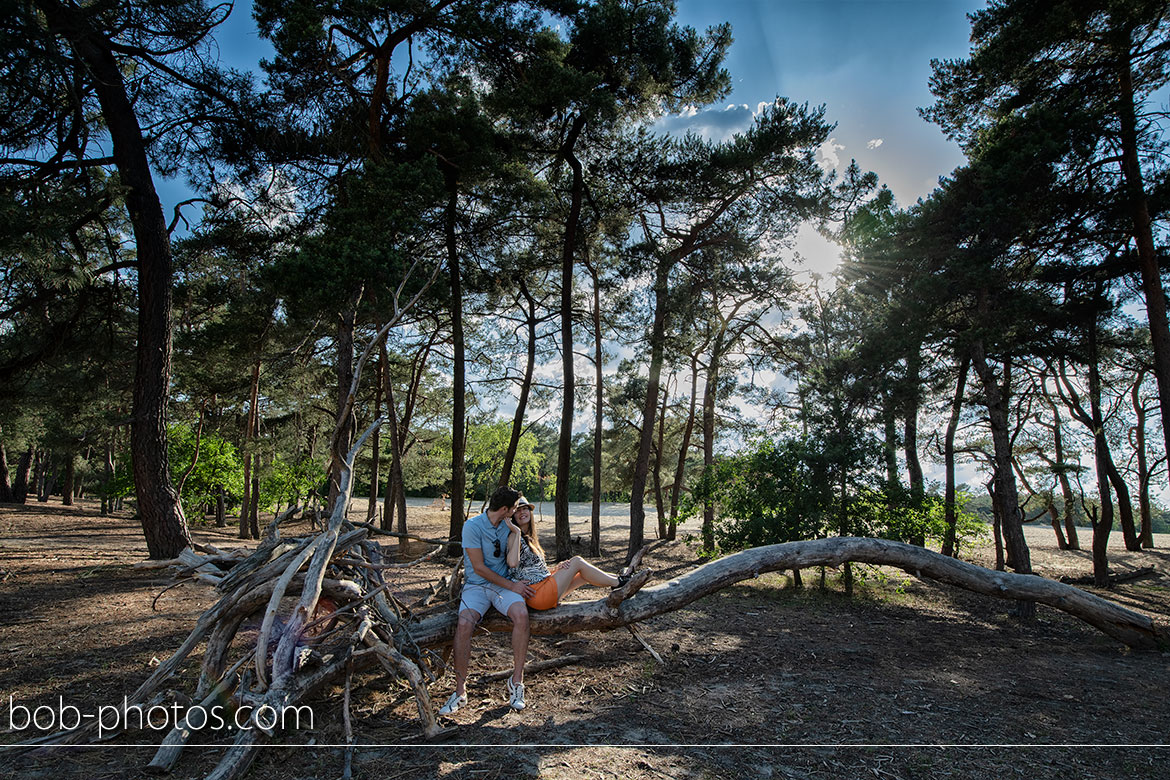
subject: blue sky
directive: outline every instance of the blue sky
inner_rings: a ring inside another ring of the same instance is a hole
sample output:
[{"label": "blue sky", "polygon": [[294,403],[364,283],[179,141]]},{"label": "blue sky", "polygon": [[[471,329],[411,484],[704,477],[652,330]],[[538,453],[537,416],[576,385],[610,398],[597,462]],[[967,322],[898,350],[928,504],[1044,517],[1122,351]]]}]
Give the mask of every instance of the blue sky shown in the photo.
[{"label": "blue sky", "polygon": [[966,14],[984,4],[951,0],[679,0],[679,19],[701,30],[724,19],[731,22],[735,40],[726,62],[735,88],[727,103],[691,119],[707,121],[712,128],[727,127],[738,118],[746,123],[750,109],[779,95],[813,105],[826,104],[828,120],[836,122],[834,153],[844,167],[854,157],[865,169],[876,171],[904,206],[933,190],[939,177],[963,162],[958,148],[915,112],[933,101],[928,89],[931,59],[962,57],[968,54],[970,26]]},{"label": "blue sky", "polygon": [[[939,129],[918,117],[917,109],[933,102],[927,86],[931,59],[962,57],[968,53],[970,24],[965,14],[985,5],[974,0],[677,0],[679,22],[701,30],[724,21],[731,22],[735,39],[726,61],[734,89],[725,101],[688,115],[665,118],[659,126],[676,132],[691,128],[710,137],[725,137],[749,124],[760,104],[782,95],[798,103],[825,104],[827,119],[838,126],[820,153],[825,165],[842,168],[855,158],[864,170],[874,170],[904,207],[933,190],[938,180],[963,162],[957,146],[947,141]],[[255,32],[250,0],[238,0],[230,18],[217,34],[224,63],[249,70],[271,49]],[[826,274],[836,264],[837,250],[810,228],[802,229],[797,245],[808,270]],[[164,201],[174,202],[188,196],[178,182],[168,182],[161,187]]]},{"label": "blue sky", "polygon": [[[933,103],[928,87],[931,58],[960,58],[968,55],[970,24],[966,14],[986,4],[969,0],[678,0],[679,21],[701,30],[724,21],[730,21],[735,39],[726,61],[734,91],[725,101],[688,117],[672,117],[661,124],[671,130],[691,127],[711,137],[723,137],[747,125],[760,104],[781,95],[799,103],[826,106],[826,119],[838,125],[820,154],[824,165],[843,168],[854,158],[864,170],[874,170],[904,207],[933,191],[940,177],[964,162],[958,147],[936,127],[917,116],[917,109]],[[836,266],[838,251],[809,227],[801,231],[796,246],[808,270],[824,274]]]},{"label": "blue sky", "polygon": [[[735,39],[725,63],[733,79],[733,91],[727,100],[692,117],[666,122],[673,130],[684,124],[717,136],[746,126],[759,103],[783,95],[797,102],[826,105],[828,119],[837,123],[834,148],[825,150],[845,165],[854,157],[867,170],[875,170],[904,206],[931,192],[940,176],[962,163],[960,152],[937,128],[918,117],[915,109],[932,103],[927,86],[931,59],[966,56],[970,26],[965,14],[985,4],[971,0],[678,0],[678,21],[701,30],[724,21],[731,22]],[[255,32],[250,0],[237,0],[232,16],[217,34],[225,63],[248,70],[271,49]]]}]

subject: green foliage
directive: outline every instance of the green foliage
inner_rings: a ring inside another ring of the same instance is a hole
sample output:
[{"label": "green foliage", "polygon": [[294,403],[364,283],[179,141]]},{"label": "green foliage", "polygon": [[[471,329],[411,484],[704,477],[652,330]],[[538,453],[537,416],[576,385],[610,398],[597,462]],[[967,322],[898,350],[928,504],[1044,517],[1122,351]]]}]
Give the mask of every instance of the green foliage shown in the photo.
[{"label": "green foliage", "polygon": [[[243,495],[243,465],[235,446],[215,433],[204,432],[199,441],[198,461],[182,485],[181,500],[188,513],[194,508],[215,500],[221,487],[229,496]],[[168,454],[172,484],[178,487],[195,456],[196,432],[190,425],[172,423],[168,428]],[[105,494],[111,497],[128,497],[134,495],[135,487],[129,452],[123,452],[120,458],[115,477],[105,488]]]},{"label": "green foliage", "polygon": [[[875,536],[901,541],[917,538],[924,539],[927,545],[941,545],[946,535],[945,502],[942,497],[932,494],[925,495],[920,501],[914,501],[908,491],[900,490],[898,496],[891,496],[887,491],[865,491],[852,506]],[[956,493],[955,525],[956,550],[987,537],[989,527],[978,514],[968,509],[971,498],[968,492],[960,490]]]},{"label": "green foliage", "polygon": [[[504,460],[510,440],[512,425],[511,421],[501,420],[489,423],[471,425],[469,429],[466,452],[467,486],[472,496],[486,498],[496,486],[502,473]],[[512,484],[517,485],[533,482],[538,474],[538,468],[542,459],[536,450],[537,440],[533,434],[526,432],[521,434],[512,470]]]},{"label": "green foliage", "polygon": [[828,469],[820,448],[805,438],[790,438],[777,441],[761,440],[741,454],[718,457],[712,467],[702,474],[693,492],[693,500],[686,508],[686,514],[702,513],[702,503],[708,500],[715,502],[718,520],[715,529],[716,543],[721,550],[728,551],[824,536],[829,527],[833,498]]},{"label": "green foliage", "polygon": [[[835,495],[833,459],[821,441],[803,437],[759,440],[742,452],[717,458],[715,464],[700,477],[692,498],[684,508],[686,515],[701,513],[703,501],[714,501],[716,508],[715,540],[720,551],[727,552],[758,546],[823,537],[838,530],[839,497]],[[848,497],[846,510],[853,533],[899,540],[922,536],[929,542],[941,543],[945,535],[945,504],[941,498],[930,494],[916,504],[904,489],[894,496],[884,490],[863,487]],[[970,543],[986,535],[986,525],[965,507],[969,497],[962,492],[957,499],[956,537],[962,543]]]},{"label": "green foliage", "polygon": [[262,475],[260,482],[260,506],[266,509],[270,509],[278,505],[290,505],[300,501],[325,480],[324,466],[305,455],[294,461],[287,460],[278,454],[270,466]]}]

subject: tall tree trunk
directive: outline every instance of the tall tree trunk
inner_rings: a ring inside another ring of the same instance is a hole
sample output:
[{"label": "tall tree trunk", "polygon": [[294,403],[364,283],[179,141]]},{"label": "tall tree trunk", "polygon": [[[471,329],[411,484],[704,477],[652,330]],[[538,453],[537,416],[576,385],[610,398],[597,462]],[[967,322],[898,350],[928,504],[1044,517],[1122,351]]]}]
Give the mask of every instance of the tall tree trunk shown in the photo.
[{"label": "tall tree trunk", "polygon": [[384,505],[382,524],[383,530],[389,530],[396,514],[397,518],[397,532],[405,534],[407,530],[406,508],[402,467],[403,445],[402,440],[404,432],[400,426],[385,342],[380,345],[380,360],[388,367],[383,376],[384,389],[391,441],[391,457],[390,472]]},{"label": "tall tree trunk", "polygon": [[215,515],[215,526],[218,528],[223,528],[227,526],[226,517],[226,509],[225,505],[226,501],[224,488],[221,485],[216,492]]},{"label": "tall tree trunk", "polygon": [[101,492],[101,507],[100,512],[102,516],[108,516],[112,510],[112,500],[109,494],[115,472],[114,451],[114,435],[112,431],[107,437],[104,446],[104,468]]},{"label": "tall tree trunk", "polygon": [[[910,491],[911,504],[916,509],[922,509],[925,498],[925,483],[923,470],[919,459],[917,442],[918,420],[921,392],[921,347],[916,343],[907,358],[906,392],[904,398],[904,451]],[[912,534],[911,543],[920,546],[925,546],[925,533],[920,527]]]},{"label": "tall tree trunk", "polygon": [[1054,452],[1056,456],[1057,470],[1057,478],[1060,485],[1064,504],[1063,511],[1063,518],[1067,540],[1068,550],[1080,550],[1079,538],[1075,522],[1074,511],[1074,496],[1065,466],[1065,458],[1063,440],[1062,423],[1056,406],[1053,401],[1052,406],[1054,418]]},{"label": "tall tree trunk", "polygon": [[956,533],[957,514],[955,466],[955,439],[960,418],[970,364],[970,357],[963,353],[959,362],[958,379],[951,406],[951,411],[944,438],[945,484],[944,506],[946,531],[941,553],[946,556],[957,556]]},{"label": "tall tree trunk", "polygon": [[51,28],[70,42],[89,70],[109,135],[135,239],[139,304],[131,431],[131,451],[138,510],[150,557],[158,559],[174,558],[191,542],[179,498],[170,481],[166,417],[172,350],[172,259],[169,236],[147,157],[146,144],[110,41],[90,27],[83,11],[53,2],[37,2]]},{"label": "tall tree trunk", "polygon": [[62,504],[65,506],[72,506],[74,502],[75,481],[76,469],[76,455],[71,452],[66,452],[65,457],[63,485],[62,488]]},{"label": "tall tree trunk", "polygon": [[39,451],[35,479],[36,495],[38,503],[44,503],[48,501],[53,479],[52,471],[53,461],[53,450]]},{"label": "tall tree trunk", "polygon": [[249,521],[251,504],[253,500],[252,486],[252,462],[251,455],[254,439],[258,432],[258,389],[261,366],[261,360],[259,355],[253,364],[249,393],[249,410],[245,425],[244,441],[241,450],[244,471],[243,480],[243,494],[240,507],[238,537],[243,540],[252,538]]},{"label": "tall tree trunk", "polygon": [[667,300],[667,284],[671,265],[661,258],[655,272],[653,321],[651,331],[651,358],[646,392],[641,417],[641,427],[638,452],[635,462],[631,488],[631,517],[629,541],[626,559],[628,563],[644,544],[644,528],[645,516],[644,501],[660,386],[660,378],[664,357],[665,328]]},{"label": "tall tree trunk", "polygon": [[4,442],[0,439],[0,502],[5,503],[10,503],[14,501],[6,449]]},{"label": "tall tree trunk", "polygon": [[1166,452],[1170,454],[1170,319],[1168,319],[1166,298],[1154,240],[1148,198],[1145,190],[1139,154],[1133,75],[1130,59],[1131,33],[1127,30],[1117,45],[1119,97],[1118,105],[1121,133],[1122,168],[1133,231],[1137,246],[1138,263],[1141,274],[1153,354],[1153,366],[1157,384]]},{"label": "tall tree trunk", "polygon": [[682,485],[685,473],[686,458],[689,450],[696,417],[697,387],[699,372],[698,355],[694,353],[691,357],[691,390],[687,418],[683,434],[671,492],[669,522],[667,539],[672,540],[676,539],[677,529],[677,522]]},{"label": "tall tree trunk", "polygon": [[252,480],[252,500],[250,504],[250,510],[249,525],[252,539],[260,539],[259,521],[258,523],[259,512],[258,508],[260,495],[259,481],[260,461],[260,453],[256,452],[253,457]]},{"label": "tall tree trunk", "polygon": [[667,539],[667,517],[665,512],[663,490],[661,476],[661,468],[664,457],[663,453],[666,418],[670,392],[668,379],[668,386],[662,394],[662,402],[659,408],[657,428],[653,457],[652,477],[657,517],[657,539]]},{"label": "tall tree trunk", "polygon": [[1132,501],[1128,486],[1117,467],[1106,437],[1104,437],[1104,460],[1109,481],[1117,495],[1118,503],[1118,514],[1125,546],[1128,551],[1137,551],[1141,549],[1134,517]]},{"label": "tall tree trunk", "polygon": [[[1010,384],[1010,358],[1004,361],[1004,381],[1001,387],[994,371],[988,363],[982,340],[977,339],[972,345],[971,354],[972,362],[984,390],[993,441],[993,457],[994,501],[1000,509],[1001,525],[1008,561],[1018,574],[1032,574],[1029,552],[1022,529],[1022,513],[1019,506],[1018,492],[1012,465],[1011,435],[1008,419]],[[1032,618],[1035,614],[1035,604],[1028,602],[1018,602],[1016,612],[1021,618]],[[981,303],[986,304],[986,298],[982,296]]]},{"label": "tall tree trunk", "polygon": [[554,500],[556,560],[565,560],[572,556],[568,500],[572,444],[573,421],[575,412],[575,394],[572,301],[573,278],[581,209],[584,193],[583,167],[575,155],[575,145],[585,123],[585,115],[579,115],[572,124],[560,151],[572,173],[569,210],[566,221],[562,249],[560,310],[563,394]]},{"label": "tall tree trunk", "polygon": [[900,484],[897,465],[897,447],[895,406],[893,397],[888,393],[883,393],[881,400],[881,411],[883,427],[883,457],[885,468],[887,488],[887,494],[891,503],[900,490]]},{"label": "tall tree trunk", "polygon": [[[371,470],[369,484],[369,495],[366,521],[373,523],[377,513],[379,486],[380,454],[381,454],[380,428],[371,435]],[[376,371],[375,394],[373,415],[376,420],[381,414],[384,379],[386,368],[386,362],[379,357]]]},{"label": "tall tree trunk", "polygon": [[[848,481],[847,469],[841,468],[838,486],[840,493],[838,529],[841,537],[854,535],[849,522],[847,485]],[[846,596],[852,596],[854,591],[852,566],[851,562],[845,562],[842,568],[842,577]],[[822,568],[822,579],[825,573]],[[843,415],[838,418],[843,419]]]},{"label": "tall tree trunk", "polygon": [[16,503],[25,504],[29,490],[31,470],[35,461],[37,448],[35,442],[30,444],[18,461],[16,475],[13,484],[13,498]]},{"label": "tall tree trunk", "polygon": [[[705,381],[703,400],[703,461],[705,473],[710,473],[714,462],[715,414],[720,363],[722,358],[724,334],[722,330],[717,334],[713,343]],[[715,547],[714,530],[714,505],[709,497],[704,500],[704,511],[701,531],[702,543],[704,552],[713,552]]]},{"label": "tall tree trunk", "polygon": [[355,353],[354,340],[358,308],[364,289],[359,285],[351,294],[344,311],[339,313],[335,333],[335,361],[334,370],[336,382],[337,416],[335,420],[336,440],[334,448],[330,453],[329,484],[326,511],[331,513],[340,493],[340,477],[345,455],[352,445],[354,433],[354,421],[352,413],[346,413],[347,404],[353,381]]},{"label": "tall tree trunk", "polygon": [[1095,460],[1100,506],[1100,518],[1094,517],[1092,551],[1095,584],[1100,587],[1108,586],[1108,570],[1107,549],[1109,536],[1112,529],[1114,514],[1108,474],[1109,460],[1101,401],[1101,378],[1097,366],[1098,356],[1098,344],[1097,323],[1095,317],[1088,331],[1089,392],[1091,423],[1094,439]]},{"label": "tall tree trunk", "polygon": [[462,283],[460,261],[457,244],[456,225],[458,194],[458,170],[448,166],[444,171],[448,192],[444,231],[451,292],[451,307],[453,358],[452,468],[451,485],[451,505],[447,553],[450,558],[462,555],[461,536],[465,515],[464,506],[466,487],[466,375],[464,335],[462,315]]},{"label": "tall tree trunk", "polygon": [[1050,517],[1050,523],[1057,539],[1058,549],[1063,550],[1068,550],[1068,544],[1063,532],[1057,509],[1054,500],[1051,499],[1051,493],[1050,498],[1048,502],[1047,511]]},{"label": "tall tree trunk", "polygon": [[1130,430],[1130,442],[1136,454],[1138,463],[1138,492],[1141,523],[1139,542],[1142,548],[1153,548],[1152,523],[1152,509],[1150,497],[1151,470],[1148,463],[1148,454],[1145,436],[1146,408],[1140,397],[1140,391],[1146,372],[1144,368],[1139,370],[1131,390],[1131,400],[1135,415],[1135,424]]},{"label": "tall tree trunk", "polygon": [[512,426],[511,434],[502,469],[499,485],[504,486],[510,484],[514,462],[520,439],[534,375],[536,352],[536,320],[535,302],[529,291],[525,280],[522,277],[519,281],[519,288],[527,303],[526,314],[527,343],[525,368]]},{"label": "tall tree trunk", "polygon": [[597,265],[587,261],[587,266],[591,275],[593,290],[593,302],[592,318],[594,337],[594,370],[595,404],[592,461],[592,486],[590,536],[589,554],[598,558],[601,554],[600,506],[602,491],[602,447],[604,427],[603,343],[601,313],[601,293]]}]

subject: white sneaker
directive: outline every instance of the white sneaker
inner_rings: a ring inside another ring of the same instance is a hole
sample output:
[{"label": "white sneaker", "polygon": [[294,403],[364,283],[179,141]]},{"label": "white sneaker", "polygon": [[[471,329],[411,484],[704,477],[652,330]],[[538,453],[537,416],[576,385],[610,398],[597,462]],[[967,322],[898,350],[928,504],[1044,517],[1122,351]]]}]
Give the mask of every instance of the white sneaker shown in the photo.
[{"label": "white sneaker", "polygon": [[510,696],[509,705],[513,710],[519,711],[525,709],[526,705],[524,695],[524,683],[514,683],[510,677],[507,681],[507,688]]},{"label": "white sneaker", "polygon": [[446,702],[440,709],[438,713],[441,716],[448,716],[453,714],[467,704],[468,700],[466,694],[460,694],[456,692],[450,696]]}]

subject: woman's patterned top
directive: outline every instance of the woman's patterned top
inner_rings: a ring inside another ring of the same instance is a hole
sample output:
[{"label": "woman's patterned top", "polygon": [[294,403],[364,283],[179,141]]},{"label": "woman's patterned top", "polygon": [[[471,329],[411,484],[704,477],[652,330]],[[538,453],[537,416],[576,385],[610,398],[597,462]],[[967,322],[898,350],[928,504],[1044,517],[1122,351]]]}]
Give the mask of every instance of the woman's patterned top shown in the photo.
[{"label": "woman's patterned top", "polygon": [[531,549],[526,539],[521,534],[519,559],[517,567],[509,569],[509,579],[516,581],[522,581],[534,584],[547,578],[551,573],[543,557]]}]

